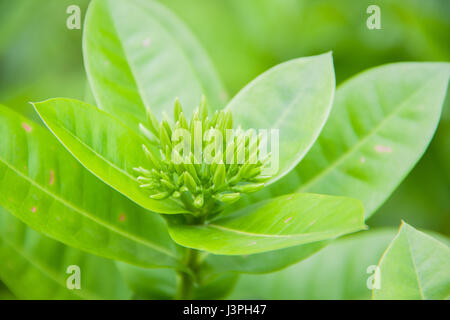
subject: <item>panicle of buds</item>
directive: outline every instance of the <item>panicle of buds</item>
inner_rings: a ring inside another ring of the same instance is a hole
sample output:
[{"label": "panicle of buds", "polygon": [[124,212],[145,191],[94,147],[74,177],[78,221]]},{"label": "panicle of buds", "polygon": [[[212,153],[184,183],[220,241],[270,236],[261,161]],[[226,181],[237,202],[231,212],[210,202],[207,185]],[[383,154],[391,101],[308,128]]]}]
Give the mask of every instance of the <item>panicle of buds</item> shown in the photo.
[{"label": "panicle of buds", "polygon": [[190,122],[185,117],[180,102],[177,98],[174,105],[174,121],[172,122],[166,114],[160,123],[150,109],[147,110],[147,125],[140,124],[141,133],[149,140],[149,144],[141,146],[149,162],[134,170],[139,174],[137,179],[142,187],[149,191],[149,198],[161,200],[171,197],[180,200],[187,209],[197,215],[206,215],[212,213],[219,208],[239,200],[242,193],[250,193],[260,190],[270,177],[263,175],[263,168],[270,160],[270,154],[263,154],[263,135],[256,135],[254,130],[243,131],[242,129],[233,130],[233,121],[231,111],[217,111],[209,117],[206,99],[202,97],[200,105],[195,111]]}]

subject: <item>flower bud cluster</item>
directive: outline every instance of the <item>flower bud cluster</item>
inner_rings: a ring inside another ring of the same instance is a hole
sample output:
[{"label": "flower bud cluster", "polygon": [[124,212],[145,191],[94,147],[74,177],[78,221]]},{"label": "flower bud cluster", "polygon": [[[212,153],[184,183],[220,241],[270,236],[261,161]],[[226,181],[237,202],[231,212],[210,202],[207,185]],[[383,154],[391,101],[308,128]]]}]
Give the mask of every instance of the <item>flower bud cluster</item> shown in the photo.
[{"label": "flower bud cluster", "polygon": [[261,135],[257,136],[254,130],[243,131],[242,129],[233,130],[233,119],[230,111],[216,111],[212,116],[208,115],[206,99],[202,98],[200,105],[195,111],[191,120],[187,122],[179,100],[175,100],[174,111],[174,126],[166,115],[160,123],[151,111],[147,110],[147,125],[140,125],[141,132],[149,139],[149,147],[142,145],[143,149],[150,163],[134,169],[139,175],[138,180],[141,187],[148,190],[150,198],[160,200],[170,197],[180,200],[187,209],[199,215],[208,214],[225,204],[230,204],[240,199],[242,193],[250,193],[260,190],[270,177],[263,175],[263,169],[270,159],[270,154],[264,154],[262,146],[264,140]]}]

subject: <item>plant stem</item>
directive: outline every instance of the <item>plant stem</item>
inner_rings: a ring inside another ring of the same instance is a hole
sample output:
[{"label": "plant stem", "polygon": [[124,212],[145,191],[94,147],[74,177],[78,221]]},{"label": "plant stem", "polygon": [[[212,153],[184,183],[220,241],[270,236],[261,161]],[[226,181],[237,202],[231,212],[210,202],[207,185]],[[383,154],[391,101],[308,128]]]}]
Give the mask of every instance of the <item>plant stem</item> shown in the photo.
[{"label": "plant stem", "polygon": [[194,249],[187,249],[186,260],[186,266],[190,269],[193,274],[189,274],[185,272],[179,272],[180,281],[176,298],[179,300],[189,300],[193,299],[194,287],[194,281],[196,277],[198,259],[199,255],[199,251]]}]

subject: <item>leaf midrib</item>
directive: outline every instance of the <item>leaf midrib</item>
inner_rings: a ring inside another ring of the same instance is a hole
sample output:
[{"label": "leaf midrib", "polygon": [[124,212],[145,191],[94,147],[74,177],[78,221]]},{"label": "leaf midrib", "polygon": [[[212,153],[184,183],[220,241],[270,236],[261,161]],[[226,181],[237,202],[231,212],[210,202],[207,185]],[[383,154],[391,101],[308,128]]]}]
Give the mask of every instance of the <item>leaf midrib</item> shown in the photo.
[{"label": "leaf midrib", "polygon": [[[96,83],[93,79],[90,65],[90,55],[87,53],[89,40],[87,36],[83,34],[83,55],[85,63],[85,67],[87,70],[87,77],[92,88],[97,87]],[[135,85],[138,90],[138,97],[140,101],[140,105],[144,108],[145,113],[145,105],[142,99],[142,95],[136,81],[133,71],[130,66],[127,60],[127,65],[132,76]],[[92,94],[94,95],[95,100],[98,105],[99,109],[103,110],[107,110],[103,104],[103,99],[99,99],[97,92],[97,90],[92,90]],[[86,22],[85,29],[92,28],[90,21],[92,13],[92,9],[87,13],[89,14],[86,18]],[[134,114],[127,113],[131,116],[136,123],[140,123],[140,119]],[[120,40],[119,45],[122,52],[126,58],[125,50]],[[111,13],[109,17],[112,21],[113,27],[115,28],[115,32],[117,35],[117,32]],[[110,14],[109,8],[106,9]],[[118,117],[117,120],[122,121]]]},{"label": "leaf midrib", "polygon": [[[334,233],[338,234],[344,232],[348,230],[352,230],[356,231],[361,229],[357,227],[352,227],[344,228],[340,230],[326,231],[314,232],[294,234],[285,235],[267,234],[256,233],[245,231],[233,229],[218,225],[214,224],[209,224],[204,227],[210,227],[218,229],[227,232],[241,234],[247,236],[253,237],[270,238],[281,238],[279,239],[288,238],[305,237],[313,235],[322,235]],[[348,231],[351,232],[353,231]]]},{"label": "leaf midrib", "polygon": [[[119,40],[121,48],[125,58],[126,58],[127,64],[132,75],[142,103],[142,106],[144,106],[144,110],[145,112],[145,107],[149,105],[148,101],[143,89],[139,83],[136,70],[128,56],[127,51],[123,45],[123,42],[111,10],[108,6],[108,12],[111,19],[113,23],[114,30]],[[152,18],[155,23],[160,26],[160,28],[166,32],[170,39],[172,39],[172,43],[179,49],[182,55],[185,59],[185,61],[195,78],[197,83],[202,91],[206,93],[204,83],[198,79],[200,79],[199,75],[196,70],[183,48],[179,45],[177,41],[174,41],[174,37],[162,24],[152,13],[148,8],[144,7],[144,9]],[[132,4],[136,6],[136,2]]]},{"label": "leaf midrib", "polygon": [[[154,20],[161,28],[162,29],[166,31],[169,36],[169,37],[175,45],[177,47],[180,49],[182,56],[184,56],[185,60],[191,71],[197,80],[197,82],[202,91],[206,94],[206,87],[201,79],[200,75],[188,55],[185,51],[184,49],[176,40],[173,34],[166,28],[162,24],[159,19],[154,16],[149,8],[145,7],[144,7],[147,12],[152,16]],[[166,9],[162,8],[162,12]],[[191,36],[190,32],[186,32]],[[160,5],[157,2],[156,5]],[[197,43],[196,45],[201,45]],[[179,23],[178,20],[177,23]],[[151,4],[154,5],[156,4]]]},{"label": "leaf midrib", "polygon": [[418,89],[400,104],[400,106],[398,107],[386,117],[376,126],[371,130],[358,142],[345,152],[337,159],[330,164],[326,169],[322,171],[312,179],[302,186],[295,191],[300,192],[304,191],[309,188],[319,180],[325,176],[332,171],[342,163],[363,145],[372,137],[393,118],[399,113],[407,106],[407,102],[417,95],[423,91],[434,78],[427,81],[422,87]]},{"label": "leaf midrib", "polygon": [[[55,121],[50,120],[50,121],[55,123],[57,128],[61,129],[69,135],[80,144],[91,152],[98,158],[102,161],[103,161],[108,165],[115,169],[117,171],[124,175],[128,178],[138,183],[138,179],[131,175],[126,171],[116,165],[106,158],[92,147],[79,138],[79,137],[69,130],[58,120],[53,120]],[[70,153],[78,159],[73,153],[70,149],[62,140],[58,138],[58,135],[54,134],[58,139],[66,148]],[[53,132],[52,128],[50,130]],[[95,175],[94,171],[92,173]],[[130,132],[132,132],[131,129]],[[45,121],[46,122],[49,120]]]},{"label": "leaf midrib", "polygon": [[8,163],[0,156],[0,161],[8,168],[31,184],[61,203],[68,208],[76,212],[100,225],[113,232],[125,238],[141,244],[151,249],[158,251],[175,259],[175,260],[179,259],[172,253],[164,248],[128,233],[118,229],[111,225],[93,216],[87,212],[73,205],[62,198],[43,187],[39,184],[27,176],[22,173],[16,168]]},{"label": "leaf midrib", "polygon": [[[299,92],[295,94],[297,96],[293,99],[292,99],[288,106],[279,117],[276,122],[276,123],[272,125],[272,129],[273,128],[277,129],[285,119],[290,112],[291,112],[293,108],[297,103],[303,97],[301,93]],[[331,110],[330,106],[333,100],[335,89],[334,91],[332,88],[330,97],[332,98],[327,102],[328,110],[325,119],[327,119]],[[308,64],[303,63],[308,69],[302,72],[306,72],[310,69],[312,69],[311,65],[306,65]],[[319,133],[324,125],[325,125],[325,121],[322,121],[323,123],[321,127],[317,128]],[[318,63],[315,60],[314,63]],[[316,132],[314,135],[318,135]]]},{"label": "leaf midrib", "polygon": [[425,300],[425,297],[423,292],[419,275],[413,252],[412,250],[411,243],[409,239],[408,232],[405,233],[407,234],[405,234],[408,246],[408,250],[410,254],[411,260],[413,267],[414,272],[417,280],[417,284],[419,291],[420,294],[422,298],[422,300]]}]

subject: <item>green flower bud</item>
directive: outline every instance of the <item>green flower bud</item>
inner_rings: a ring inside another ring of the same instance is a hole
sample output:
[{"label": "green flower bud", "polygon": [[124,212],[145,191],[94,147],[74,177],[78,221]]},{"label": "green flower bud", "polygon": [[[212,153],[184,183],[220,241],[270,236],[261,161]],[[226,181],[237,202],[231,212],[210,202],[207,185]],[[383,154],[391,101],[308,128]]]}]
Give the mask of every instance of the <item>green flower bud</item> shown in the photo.
[{"label": "green flower bud", "polygon": [[160,127],[159,136],[161,144],[162,150],[164,150],[165,151],[167,146],[171,148],[171,140],[169,134],[166,129],[164,125],[161,125]]},{"label": "green flower bud", "polygon": [[138,173],[143,174],[147,176],[149,176],[151,173],[152,172],[142,167],[137,167],[139,168],[133,168],[134,171]]},{"label": "green flower bud", "polygon": [[182,107],[180,102],[178,98],[176,98],[174,106],[174,116],[175,122],[179,121],[180,117],[182,113]]},{"label": "green flower bud", "polygon": [[146,127],[141,123],[139,125],[139,129],[142,134],[153,144],[159,144],[158,138]]},{"label": "green flower bud", "polygon": [[150,178],[145,177],[141,176],[140,175],[137,179],[138,182],[143,183],[148,183],[152,181],[152,179]]},{"label": "green flower bud", "polygon": [[182,195],[181,194],[179,191],[175,191],[172,193],[172,197],[177,198],[178,198]]},{"label": "green flower bud", "polygon": [[203,124],[204,126],[206,120],[208,116],[208,111],[206,97],[203,95],[201,99],[200,105],[199,108],[200,117]]},{"label": "green flower bud", "polygon": [[151,173],[156,179],[160,179],[161,177],[161,171],[155,170],[157,169],[153,169],[152,168]]},{"label": "green flower bud", "polygon": [[[169,138],[170,141],[172,137],[172,130],[169,124],[169,121],[166,119],[164,119],[161,123],[164,127],[166,131]],[[164,114],[165,117],[167,117],[167,114]]]},{"label": "green flower bud", "polygon": [[153,166],[154,167],[158,169],[162,168],[161,167],[161,166],[158,159],[157,158],[145,145],[142,145],[142,147],[146,156],[149,160]]},{"label": "green flower bud", "polygon": [[188,130],[189,130],[189,126],[187,121],[185,117],[184,116],[183,112],[181,112],[179,116],[179,119],[178,120],[180,124],[181,128]]},{"label": "green flower bud", "polygon": [[251,193],[256,192],[260,190],[264,187],[264,183],[248,183],[250,184],[239,185],[232,188],[233,191],[236,191],[242,193]]},{"label": "green flower bud", "polygon": [[211,127],[215,127],[217,123],[217,120],[219,116],[219,112],[217,111],[216,110],[211,120],[210,125]]},{"label": "green flower bud", "polygon": [[161,179],[160,181],[162,185],[166,186],[168,189],[175,190],[177,188],[173,183],[168,180],[164,179]]},{"label": "green flower bud", "polygon": [[194,206],[197,208],[199,208],[203,207],[204,203],[204,196],[203,194],[199,194],[195,199],[194,202]]},{"label": "green flower bud", "polygon": [[[206,215],[216,213],[222,208],[216,201],[228,204],[238,201],[242,193],[249,193],[259,191],[269,177],[261,176],[264,165],[269,162],[270,155],[258,160],[262,135],[256,136],[254,130],[244,132],[241,128],[231,136],[227,135],[227,130],[234,128],[231,111],[216,111],[212,116],[208,116],[207,99],[203,96],[198,107],[189,121],[185,118],[180,101],[176,99],[174,103],[174,127],[167,114],[163,113],[163,119],[159,124],[151,109],[147,109],[147,124],[140,124],[140,129],[143,135],[150,142],[159,147],[160,156],[147,144],[142,147],[151,168],[146,169],[144,165],[133,170],[138,174],[137,180],[141,187],[147,191],[152,199],[162,200],[171,197],[184,204],[185,208],[197,216]],[[175,145],[172,141],[172,134],[179,129],[185,129],[191,133],[191,143],[190,150],[186,150]],[[210,129],[215,131],[215,139],[220,138],[213,143],[224,143],[220,145],[212,145],[205,140]],[[215,155],[210,163],[210,155]],[[223,134],[221,139],[218,133]]]},{"label": "green flower bud", "polygon": [[190,191],[194,193],[196,192],[198,187],[195,181],[191,175],[186,171],[183,175],[184,183],[184,184],[189,190]]},{"label": "green flower bud", "polygon": [[156,118],[150,108],[146,108],[147,119],[149,126],[150,129],[153,134],[158,137],[159,135],[160,126],[157,119]]},{"label": "green flower bud", "polygon": [[223,164],[219,164],[215,172],[213,180],[214,184],[214,185],[216,188],[220,188],[225,182],[226,171],[225,170],[225,165]]},{"label": "green flower bud", "polygon": [[162,192],[158,193],[155,194],[151,195],[150,194],[150,198],[154,199],[155,200],[161,200],[166,198],[169,197],[170,194],[167,192]]},{"label": "green flower bud", "polygon": [[197,173],[193,164],[191,163],[189,163],[185,165],[185,167],[186,169],[196,182],[200,183],[200,181],[198,177]]},{"label": "green flower bud", "polygon": [[222,202],[227,204],[231,204],[239,200],[240,198],[240,194],[238,193],[224,193],[222,194],[218,194],[214,196],[215,199]]},{"label": "green flower bud", "polygon": [[232,129],[233,127],[233,122],[232,115],[231,111],[227,111],[225,121],[225,129]]}]

